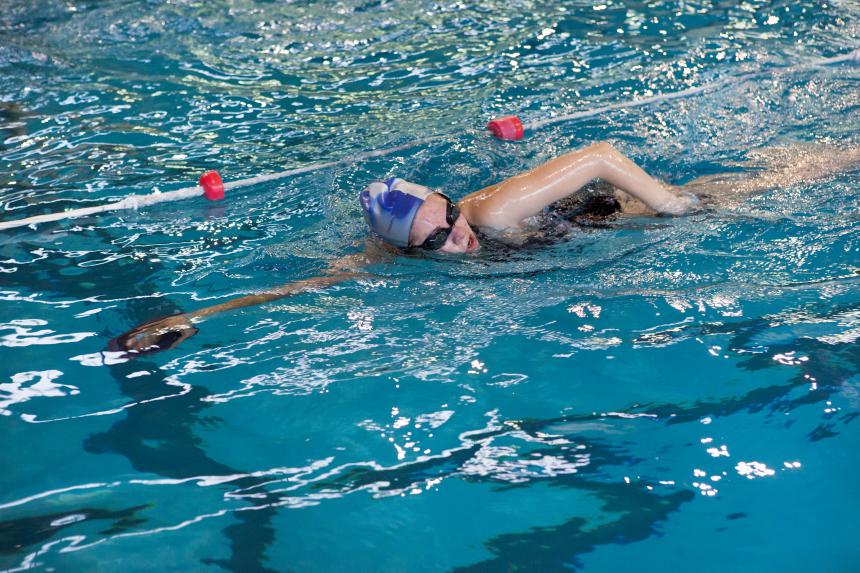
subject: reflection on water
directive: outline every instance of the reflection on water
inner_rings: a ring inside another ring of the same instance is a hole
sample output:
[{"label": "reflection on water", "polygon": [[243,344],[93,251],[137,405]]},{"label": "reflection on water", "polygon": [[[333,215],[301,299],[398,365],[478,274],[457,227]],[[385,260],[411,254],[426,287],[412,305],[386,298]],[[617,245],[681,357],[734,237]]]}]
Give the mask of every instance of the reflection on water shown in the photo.
[{"label": "reflection on water", "polygon": [[[433,132],[452,136],[401,153],[236,192],[219,206],[187,202],[18,231],[0,236],[0,469],[0,569],[94,570],[118,559],[136,569],[260,571],[399,570],[519,570],[622,569],[634,558],[714,572],[731,566],[732,549],[760,540],[743,567],[808,569],[825,548],[840,563],[858,557],[849,538],[855,463],[843,453],[856,447],[860,319],[858,298],[856,169],[822,182],[799,184],[682,219],[639,218],[573,231],[561,243],[517,250],[500,248],[471,257],[405,257],[372,267],[372,277],[206,320],[199,334],[170,352],[131,362],[105,352],[107,340],[139,323],[318,274],[329,260],[361,249],[366,231],[354,197],[367,181],[393,173],[462,195],[584,143],[608,137],[652,172],[675,183],[726,171],[750,175],[759,148],[801,142],[838,145],[856,137],[857,66],[846,65],[775,76],[692,98],[544,129],[518,144],[489,141],[479,129],[488,118],[515,112],[534,119],[701,85],[712,80],[846,52],[858,36],[858,13],[852,3],[784,2],[480,2],[471,4],[56,2],[7,1],[0,16],[0,215],[4,220],[102,202],[128,193],[179,188],[214,166],[229,180],[403,143]],[[813,520],[821,537],[803,537],[787,524]],[[127,554],[152,555],[134,566]]]}]

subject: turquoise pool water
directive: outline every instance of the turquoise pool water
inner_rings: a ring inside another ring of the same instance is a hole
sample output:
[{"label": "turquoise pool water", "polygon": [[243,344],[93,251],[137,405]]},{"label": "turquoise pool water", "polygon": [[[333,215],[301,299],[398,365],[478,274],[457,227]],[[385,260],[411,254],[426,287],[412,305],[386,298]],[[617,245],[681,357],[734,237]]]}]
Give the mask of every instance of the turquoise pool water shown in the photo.
[{"label": "turquoise pool water", "polygon": [[777,189],[735,207],[673,219],[633,219],[573,234],[566,243],[500,257],[405,259],[373,267],[374,277],[214,317],[176,349],[126,362],[101,354],[111,338],[144,321],[315,275],[332,259],[360,250],[366,233],[355,195],[370,180],[393,174],[443,188],[455,198],[585,143],[607,138],[655,174],[676,183],[737,168],[752,147],[857,142],[860,68],[848,65],[772,75],[687,99],[547,127],[517,143],[493,142],[480,129],[489,117],[514,113],[533,120],[841,54],[857,47],[860,12],[855,2],[536,2],[210,2],[7,0],[0,15],[0,214],[3,220],[99,203],[133,193],[191,185],[205,168],[218,168],[227,180],[291,168],[448,131],[451,137],[396,154],[235,192],[222,204],[191,201],[2,233],[0,248],[0,570],[83,571],[689,571],[855,572],[860,554],[856,538],[860,389],[860,195],[857,170],[821,182]]}]

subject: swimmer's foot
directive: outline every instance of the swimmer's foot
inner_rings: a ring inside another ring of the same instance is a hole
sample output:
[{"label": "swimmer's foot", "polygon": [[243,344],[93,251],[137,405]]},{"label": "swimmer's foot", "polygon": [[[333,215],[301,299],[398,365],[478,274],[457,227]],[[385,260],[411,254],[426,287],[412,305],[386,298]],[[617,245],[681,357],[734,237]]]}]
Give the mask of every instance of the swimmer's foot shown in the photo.
[{"label": "swimmer's foot", "polygon": [[123,352],[125,358],[132,358],[173,348],[199,331],[184,314],[180,314],[150,321],[143,324],[111,340],[108,344],[108,350],[114,352]]}]

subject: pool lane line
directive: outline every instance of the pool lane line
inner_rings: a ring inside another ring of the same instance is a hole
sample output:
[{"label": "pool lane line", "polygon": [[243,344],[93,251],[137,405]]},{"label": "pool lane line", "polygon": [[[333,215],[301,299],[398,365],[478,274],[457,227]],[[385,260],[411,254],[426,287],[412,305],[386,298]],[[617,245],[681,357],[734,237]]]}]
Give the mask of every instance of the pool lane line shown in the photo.
[{"label": "pool lane line", "polygon": [[214,201],[223,199],[225,191],[249,186],[363,160],[387,155],[434,141],[448,138],[457,132],[452,132],[432,136],[393,147],[365,152],[326,162],[312,164],[299,168],[256,176],[244,179],[223,183],[217,171],[208,171],[199,178],[198,185],[167,192],[156,192],[144,195],[131,195],[121,200],[97,206],[64,211],[9,221],[0,222],[0,230],[4,230],[87,216],[105,212],[121,210],[135,210],[160,203],[176,201],[202,196]]},{"label": "pool lane line", "polygon": [[[246,187],[350,163],[387,155],[450,137],[461,132],[449,132],[418,139],[402,145],[359,153],[334,160],[224,183],[216,171],[208,171],[202,175],[197,185],[168,192],[157,192],[145,195],[132,195],[118,201],[101,205],[30,217],[12,221],[0,222],[0,230],[4,230],[81,217],[117,210],[135,210],[160,203],[183,200],[203,195],[211,200],[221,200],[224,196],[224,191]],[[749,73],[734,77],[730,77],[676,92],[672,92],[538,120],[523,123],[516,115],[492,119],[486,126],[496,138],[504,140],[521,140],[526,131],[535,130],[546,126],[595,116],[617,110],[634,108],[689,97],[721,87],[776,73],[790,73],[845,62],[860,62],[860,48],[842,55],[815,60],[804,64]]]},{"label": "pool lane line", "polygon": [[725,78],[699,86],[679,91],[656,95],[637,100],[607,105],[602,107],[524,123],[523,127],[527,130],[534,130],[548,125],[591,117],[612,111],[629,108],[640,107],[671,100],[685,98],[728,85],[744,82],[754,78],[779,73],[788,73],[850,61],[860,63],[860,49],[856,49],[851,52],[835,57],[819,59],[805,64],[752,72],[738,76]]}]

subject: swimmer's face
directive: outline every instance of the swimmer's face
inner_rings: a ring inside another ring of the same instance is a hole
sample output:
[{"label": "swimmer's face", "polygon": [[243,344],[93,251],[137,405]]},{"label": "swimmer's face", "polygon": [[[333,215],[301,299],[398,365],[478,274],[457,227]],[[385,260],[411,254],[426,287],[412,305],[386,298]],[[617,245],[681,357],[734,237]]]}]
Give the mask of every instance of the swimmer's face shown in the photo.
[{"label": "swimmer's face", "polygon": [[[435,193],[426,198],[416,214],[410,233],[410,245],[419,246],[432,234],[440,229],[447,229],[451,227],[446,219],[447,213],[447,201],[442,195]],[[463,215],[461,214],[454,223],[453,228],[443,246],[439,251],[447,253],[462,253],[473,252],[480,247],[476,236]]]}]

